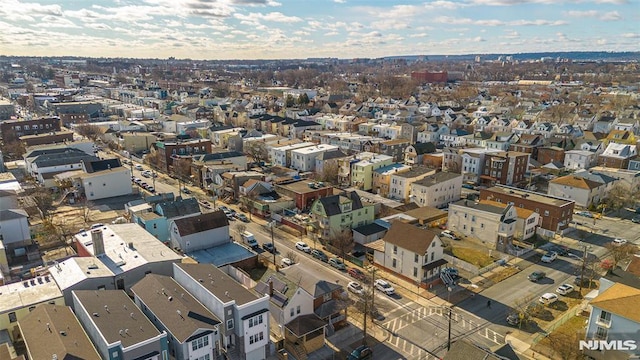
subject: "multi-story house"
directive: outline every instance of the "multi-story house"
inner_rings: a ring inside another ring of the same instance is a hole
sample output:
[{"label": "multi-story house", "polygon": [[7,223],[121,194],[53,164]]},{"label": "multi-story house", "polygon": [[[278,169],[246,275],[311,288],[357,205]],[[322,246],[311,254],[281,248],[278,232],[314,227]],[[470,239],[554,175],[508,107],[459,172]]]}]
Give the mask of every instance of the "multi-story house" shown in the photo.
[{"label": "multi-story house", "polygon": [[[500,151],[484,148],[468,148],[459,150],[461,161],[458,170],[463,176],[463,182],[477,184],[480,180],[480,176],[483,172],[486,155],[499,152]],[[450,156],[457,156],[458,153],[454,154]],[[444,161],[443,164],[443,171],[445,171],[444,166]],[[454,170],[448,170],[455,172]]]},{"label": "multi-story house", "polygon": [[166,332],[160,332],[138,308],[124,290],[77,290],[72,292],[72,306],[78,319],[95,346],[102,359],[115,360],[156,359],[168,359],[168,337]]},{"label": "multi-story house", "polygon": [[391,156],[378,154],[367,152],[356,154],[355,158],[360,161],[354,161],[350,166],[350,172],[351,186],[367,191],[372,189],[373,183],[373,174],[375,170],[389,165],[393,163],[393,159]]},{"label": "multi-story house", "polygon": [[[640,314],[637,310],[637,305],[640,301],[640,289],[619,283],[615,283],[606,289],[600,288],[599,294],[588,304],[592,307],[587,325],[585,339],[608,342],[621,341],[628,341],[638,346],[638,330],[640,326]],[[592,350],[586,349],[583,354],[597,360],[620,359],[629,359],[638,354],[637,350],[609,349]]]},{"label": "multi-story house", "polygon": [[501,251],[506,252],[510,246],[516,230],[517,216],[516,208],[512,205],[508,205],[504,207],[485,202],[477,202],[466,200],[461,200],[449,205],[448,228],[456,232],[472,238],[478,239],[487,247]]},{"label": "multi-story house", "polygon": [[172,172],[174,169],[173,163],[175,159],[187,158],[189,159],[195,155],[200,155],[210,153],[212,149],[211,144],[211,140],[207,139],[190,139],[186,140],[158,141],[154,146],[154,147],[158,153],[158,163],[156,164],[159,169],[167,173]]},{"label": "multi-story house", "polygon": [[415,144],[407,146],[404,152],[404,160],[405,164],[410,165],[417,165],[422,164],[423,159],[423,155],[435,152],[436,148],[434,143],[415,143]]},{"label": "multi-story house", "polygon": [[405,172],[411,170],[411,166],[407,165],[396,163],[373,170],[373,180],[372,191],[377,194],[383,197],[388,197],[390,189],[391,176],[397,173]]},{"label": "multi-story house", "polygon": [[18,323],[21,336],[27,351],[28,359],[70,359],[101,360],[100,356],[70,307],[61,305],[49,304],[43,304],[30,308],[31,312]]},{"label": "multi-story house", "polygon": [[51,117],[49,118],[42,118],[30,120],[14,120],[4,121],[0,123],[0,132],[2,135],[5,142],[12,140],[16,140],[20,137],[28,135],[34,135],[55,132],[60,132],[60,119],[57,117]]},{"label": "multi-story house", "polygon": [[406,202],[410,201],[411,187],[413,183],[424,178],[425,177],[436,173],[435,169],[419,166],[411,168],[411,170],[400,173],[395,173],[391,175],[390,180],[388,197],[391,199]]},{"label": "multi-story house", "polygon": [[431,230],[422,228],[399,221],[394,221],[383,238],[368,245],[375,249],[373,259],[374,265],[394,274],[399,277],[425,288],[438,281],[441,267],[448,263],[443,258],[443,246],[438,234]]},{"label": "multi-story house", "polygon": [[229,231],[229,223],[227,218],[222,210],[217,210],[212,212],[186,217],[181,217],[177,219],[169,221],[169,231],[172,248],[177,248],[186,253],[198,250],[211,248],[226,243],[230,242]]},{"label": "multi-story house", "polygon": [[479,196],[480,200],[491,200],[506,204],[511,203],[517,207],[533,211],[540,214],[541,219],[538,233],[544,236],[553,236],[557,233],[564,233],[569,227],[573,214],[575,203],[574,201],[555,197],[531,191],[524,190],[507,186],[499,185],[486,189],[482,189]]},{"label": "multi-story house", "polygon": [[290,167],[292,160],[292,151],[298,149],[314,146],[316,145],[311,142],[300,142],[298,139],[297,142],[292,144],[281,145],[280,144],[272,145],[269,151],[270,160],[275,166]]},{"label": "multi-story house", "polygon": [[435,143],[439,142],[441,135],[450,133],[449,127],[443,124],[429,123],[424,126],[426,126],[426,130],[418,133],[417,136],[416,142],[420,143],[424,143],[431,142]]},{"label": "multi-story house", "polygon": [[220,342],[220,319],[198,301],[195,297],[172,278],[168,276],[149,274],[130,289],[136,305],[155,326],[159,330],[168,334],[169,341],[168,346],[169,354],[176,359],[215,359],[221,355]]},{"label": "multi-story house", "polygon": [[321,144],[318,145],[300,148],[291,150],[291,162],[290,167],[297,170],[302,172],[313,171],[315,170],[316,160],[315,162],[317,156],[327,151],[337,150],[339,148],[337,146]]},{"label": "multi-story house", "polygon": [[603,113],[593,124],[592,132],[595,133],[608,134],[614,127],[618,123],[618,119],[615,115],[608,113]]},{"label": "multi-story house", "polygon": [[269,345],[270,324],[269,303],[269,296],[259,295],[255,292],[246,288],[225,272],[209,264],[182,264],[174,264],[173,278],[179,284],[222,322],[219,327],[221,343],[218,348],[226,350],[228,358],[235,359],[260,360],[266,358]]},{"label": "multi-story house", "polygon": [[54,175],[69,171],[80,170],[83,162],[99,161],[100,159],[81,150],[69,147],[70,148],[57,148],[41,150],[35,150],[25,154],[25,161],[26,171],[41,184],[49,189],[57,185],[54,179]]},{"label": "multi-story house", "polygon": [[461,147],[466,145],[467,137],[469,135],[467,131],[460,129],[455,129],[447,133],[441,134],[439,139],[439,143],[445,146],[450,147]]},{"label": "multi-story house", "polygon": [[486,147],[490,149],[502,150],[503,151],[508,151],[511,144],[518,141],[518,135],[511,133],[496,133],[491,138],[486,140]]},{"label": "multi-story house", "polygon": [[490,185],[500,184],[507,185],[517,184],[525,180],[525,174],[527,170],[530,155],[526,153],[512,152],[502,152],[487,154],[485,157],[483,172],[480,178],[482,183]]},{"label": "multi-story house", "polygon": [[339,166],[338,163],[340,159],[348,157],[348,155],[340,149],[336,149],[338,150],[324,152],[316,157],[316,161],[315,172],[325,178],[331,178],[335,176],[337,181],[337,174]]},{"label": "multi-story house", "polygon": [[553,196],[575,201],[576,205],[584,208],[588,208],[592,206],[597,206],[606,195],[606,189],[608,188],[608,184],[600,182],[587,178],[574,175],[566,175],[568,176],[559,177],[549,181],[547,194]]},{"label": "multi-story house", "polygon": [[629,166],[629,161],[637,155],[637,146],[635,145],[622,144],[610,142],[603,153],[598,156],[597,164],[601,166],[621,169],[625,169]]},{"label": "multi-story house", "polygon": [[400,138],[398,139],[384,141],[377,143],[371,151],[384,155],[391,156],[394,162],[398,162],[403,161],[404,157],[404,151],[411,143],[409,140]]},{"label": "multi-story house", "polygon": [[0,210],[0,246],[2,246],[2,252],[6,252],[10,254],[14,254],[14,249],[31,245],[32,243],[31,235],[29,225],[29,214],[25,211],[17,206],[13,208],[4,209]]},{"label": "multi-story house", "polygon": [[344,231],[374,222],[375,215],[374,204],[363,202],[357,192],[352,191],[341,193],[343,194],[323,197],[315,201],[311,207],[311,214],[312,218],[317,224],[318,235],[325,239],[329,239]]},{"label": "multi-story house", "polygon": [[81,196],[93,201],[108,198],[132,194],[131,170],[122,166],[118,158],[108,159],[82,162],[80,169],[53,175],[57,185],[63,184],[68,180],[72,185],[74,190]]},{"label": "multi-story house", "polygon": [[564,167],[568,170],[573,170],[588,169],[596,165],[598,156],[597,153],[591,151],[585,150],[571,150],[566,152],[565,151]]},{"label": "multi-story house", "polygon": [[409,197],[411,201],[421,207],[428,206],[438,208],[444,207],[451,202],[459,200],[461,195],[463,177],[460,173],[446,172],[439,172],[427,176],[410,184],[410,193]]},{"label": "multi-story house", "polygon": [[234,165],[230,167],[222,167],[225,169],[233,169],[237,171],[246,170],[247,168],[247,156],[242,153],[235,151],[224,151],[198,155],[194,155],[191,160],[191,174],[194,185],[205,189],[213,180],[215,174],[223,172],[216,169],[216,165]]},{"label": "multi-story house", "polygon": [[533,159],[537,159],[538,153],[538,149],[545,145],[545,140],[542,135],[536,134],[524,134],[520,136],[517,142],[510,144],[509,150],[519,152],[526,153],[530,154]]},{"label": "multi-story house", "polygon": [[538,148],[537,160],[540,164],[544,164],[557,163],[563,164],[565,156],[565,150],[562,148],[554,146],[547,146]]}]

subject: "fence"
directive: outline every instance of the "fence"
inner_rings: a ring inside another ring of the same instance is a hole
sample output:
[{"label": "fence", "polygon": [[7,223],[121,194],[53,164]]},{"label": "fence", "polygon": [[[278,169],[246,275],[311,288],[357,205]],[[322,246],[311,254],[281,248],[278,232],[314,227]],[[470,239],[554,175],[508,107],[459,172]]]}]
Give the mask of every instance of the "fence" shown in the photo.
[{"label": "fence", "polygon": [[506,256],[506,257],[496,261],[491,264],[479,269],[477,275],[481,275],[494,269],[500,266],[503,266],[507,264],[511,257],[510,256]]},{"label": "fence", "polygon": [[535,336],[533,340],[533,344],[536,344],[555,330],[564,324],[570,319],[576,316],[579,306],[569,310],[564,314],[555,322],[550,325],[547,329],[540,333]]},{"label": "fence", "polygon": [[461,269],[470,273],[474,275],[478,275],[479,268],[476,266],[463,260],[457,258],[447,254],[443,254],[444,259],[453,267]]}]

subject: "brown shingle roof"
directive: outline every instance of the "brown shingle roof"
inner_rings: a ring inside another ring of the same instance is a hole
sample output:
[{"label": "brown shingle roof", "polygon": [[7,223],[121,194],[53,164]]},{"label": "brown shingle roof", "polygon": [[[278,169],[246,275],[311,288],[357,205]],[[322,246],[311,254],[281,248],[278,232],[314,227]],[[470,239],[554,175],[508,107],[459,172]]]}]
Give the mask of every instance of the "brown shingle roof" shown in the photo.
[{"label": "brown shingle roof", "polygon": [[384,237],[384,241],[415,253],[420,254],[424,254],[427,250],[437,235],[436,233],[430,230],[419,228],[413,225],[407,224],[401,221],[396,220],[392,224],[389,230]]},{"label": "brown shingle roof", "polygon": [[181,236],[185,236],[206,231],[209,230],[218,228],[229,225],[228,220],[223,211],[220,210],[189,217],[177,219],[175,222]]},{"label": "brown shingle roof", "polygon": [[261,298],[254,291],[247,289],[223,271],[210,264],[190,264],[182,263],[173,265],[179,268],[200,284],[222,302],[234,301],[238,305],[243,305]]},{"label": "brown shingle roof", "polygon": [[550,183],[568,186],[576,188],[585,189],[589,190],[594,189],[602,185],[602,184],[591,180],[576,176],[568,175],[551,180]]},{"label": "brown shingle roof", "polygon": [[19,326],[28,351],[29,359],[52,359],[54,354],[60,359],[72,359],[100,360],[98,353],[74,314],[68,306],[41,304],[19,322]]},{"label": "brown shingle roof", "polygon": [[154,274],[149,274],[131,288],[136,297],[140,299],[147,307],[166,327],[169,332],[180,342],[184,342],[191,336],[197,333],[199,329],[214,329],[220,323],[219,319],[199,302],[186,290],[171,277]]},{"label": "brown shingle roof", "polygon": [[637,305],[640,304],[640,290],[629,286],[618,283],[616,283],[592,300],[591,305],[638,323],[640,323],[640,313],[637,309]]},{"label": "brown shingle roof", "polygon": [[640,256],[632,256],[631,260],[626,269],[626,271],[640,277]]}]

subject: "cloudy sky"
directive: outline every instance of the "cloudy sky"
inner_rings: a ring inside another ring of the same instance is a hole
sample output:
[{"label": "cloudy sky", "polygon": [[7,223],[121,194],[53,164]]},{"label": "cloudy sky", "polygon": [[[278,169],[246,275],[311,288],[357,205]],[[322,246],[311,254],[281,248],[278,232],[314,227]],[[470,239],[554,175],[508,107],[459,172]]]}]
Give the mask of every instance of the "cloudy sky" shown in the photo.
[{"label": "cloudy sky", "polygon": [[18,55],[163,58],[169,57],[200,59],[255,59],[333,57],[343,58],[431,54],[503,53],[576,50],[640,51],[640,0],[438,0],[434,1],[388,0],[39,0],[2,0],[0,6],[0,55]]}]

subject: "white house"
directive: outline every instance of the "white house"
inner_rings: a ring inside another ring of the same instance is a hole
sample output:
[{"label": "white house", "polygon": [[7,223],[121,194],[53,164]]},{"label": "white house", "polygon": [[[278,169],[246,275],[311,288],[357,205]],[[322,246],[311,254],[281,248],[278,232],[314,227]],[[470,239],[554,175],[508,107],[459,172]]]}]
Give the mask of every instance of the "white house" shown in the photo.
[{"label": "white house", "polygon": [[564,165],[566,169],[571,170],[588,169],[596,165],[597,161],[597,153],[591,151],[585,150],[571,150],[565,152]]},{"label": "white house", "polygon": [[460,199],[461,193],[463,176],[459,173],[447,172],[440,172],[427,176],[420,180],[411,183],[410,188],[410,197],[411,202],[415,203],[421,207],[428,206],[440,208],[445,206],[449,203]]},{"label": "white house", "polygon": [[512,204],[505,207],[494,205],[490,203],[476,202],[468,200],[461,200],[449,205],[448,228],[454,232],[478,239],[484,243],[488,247],[502,251],[506,251],[516,231],[517,214],[516,209]]},{"label": "white house", "polygon": [[315,170],[316,161],[316,157],[324,152],[338,149],[338,146],[329,145],[323,144],[319,145],[291,150],[291,163],[290,167],[297,170],[302,172]]},{"label": "white house", "polygon": [[467,149],[462,149],[460,169],[459,169],[462,173],[464,182],[478,183],[483,170],[485,157],[486,154],[498,152],[499,150],[478,148],[465,148]]},{"label": "white house", "polygon": [[93,172],[94,173],[85,173],[80,176],[87,200],[95,200],[132,194],[131,175],[130,170],[124,167],[117,167],[111,169]]},{"label": "white house", "polygon": [[188,252],[215,247],[215,246],[230,242],[229,227],[228,219],[222,210],[170,220],[169,225],[169,233],[172,247],[181,249],[184,252]]},{"label": "white house", "polygon": [[410,195],[412,194],[411,190],[412,184],[428,176],[435,174],[437,170],[418,166],[411,169],[412,170],[392,174],[389,181],[389,187],[388,198],[396,200],[407,201],[411,200]]},{"label": "white house", "polygon": [[591,179],[575,175],[566,175],[568,176],[559,177],[549,181],[547,194],[553,196],[575,201],[576,205],[586,208],[598,205],[600,202],[606,195],[608,184],[603,182],[595,181]]},{"label": "white house", "polygon": [[[173,279],[189,292],[212,313],[222,321],[220,329],[221,348],[225,348],[236,353],[235,357],[250,360],[259,360],[266,359],[269,346],[270,328],[270,311],[268,295],[260,296],[254,292],[247,289],[226,272],[209,264],[174,264]],[[230,267],[227,271],[237,275],[236,270]]]},{"label": "white house", "polygon": [[366,246],[374,249],[374,264],[413,283],[418,283],[424,286],[439,279],[440,268],[447,263],[443,258],[443,250],[442,243],[437,233],[431,230],[421,228],[399,221],[394,221],[383,239],[375,241]]},{"label": "white house", "polygon": [[[640,346],[638,339],[638,329],[640,329],[640,313],[637,308],[640,301],[640,289],[618,283],[616,283],[605,289],[600,288],[599,294],[590,302],[591,310],[587,326],[585,340],[617,341],[633,341],[636,346]],[[584,354],[597,360],[620,359],[627,359],[638,354],[637,350],[606,350],[585,350]]]},{"label": "white house", "polygon": [[291,152],[294,150],[314,146],[315,144],[311,142],[301,142],[299,143],[282,146],[275,145],[269,149],[270,159],[273,165],[277,166],[288,167],[291,165]]},{"label": "white house", "polygon": [[10,209],[0,210],[0,242],[9,250],[19,247],[31,244],[31,237],[29,228],[28,215],[23,209]]}]

